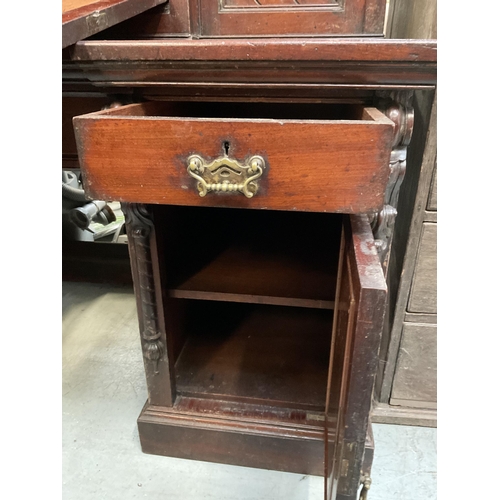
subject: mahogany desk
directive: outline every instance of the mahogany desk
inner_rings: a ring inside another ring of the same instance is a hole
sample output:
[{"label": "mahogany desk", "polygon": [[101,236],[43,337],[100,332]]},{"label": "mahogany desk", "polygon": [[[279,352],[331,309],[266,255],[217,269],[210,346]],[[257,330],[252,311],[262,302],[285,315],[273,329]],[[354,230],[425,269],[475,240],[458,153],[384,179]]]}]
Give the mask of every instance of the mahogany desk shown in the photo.
[{"label": "mahogany desk", "polygon": [[74,119],[76,143],[67,140],[64,159],[70,165],[78,156],[90,196],[124,203],[149,397],[137,423],[144,452],[325,476],[325,498],[356,500],[361,484],[366,498],[373,450],[370,434],[370,412],[386,298],[385,278],[397,201],[415,116],[412,106],[413,95],[432,95],[436,84],[436,44],[432,41],[314,38],[141,39],[80,41],[63,53],[63,107]]}]

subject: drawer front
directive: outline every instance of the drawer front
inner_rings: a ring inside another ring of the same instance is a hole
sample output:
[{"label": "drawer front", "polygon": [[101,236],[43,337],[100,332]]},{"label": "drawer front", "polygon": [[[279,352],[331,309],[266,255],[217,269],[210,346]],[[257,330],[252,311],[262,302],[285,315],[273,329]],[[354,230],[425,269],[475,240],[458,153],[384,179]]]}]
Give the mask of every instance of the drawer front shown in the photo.
[{"label": "drawer front", "polygon": [[421,239],[417,256],[417,260],[410,293],[408,305],[408,311],[416,313],[437,313],[437,223],[424,223],[422,227]]},{"label": "drawer front", "polygon": [[427,206],[427,210],[430,211],[437,211],[437,166],[435,166],[434,169],[433,175],[430,192]]},{"label": "drawer front", "polygon": [[404,323],[401,342],[401,347],[399,352],[390,403],[394,405],[435,408],[437,400],[437,325]]},{"label": "drawer front", "polygon": [[[381,209],[389,173],[389,159],[394,124],[376,109],[365,109],[359,120],[294,120],[167,117],[150,115],[155,112],[154,102],[143,105],[133,105],[114,110],[74,118],[74,125],[85,188],[92,198],[126,202],[311,211],[366,213]],[[235,189],[255,174],[259,175],[248,184],[249,190]],[[224,189],[221,174],[227,175],[231,188]],[[195,157],[204,174],[190,164]],[[210,168],[214,169],[215,177],[209,178]],[[253,165],[252,158],[258,158],[258,165]],[[204,190],[203,182],[210,187]]]}]

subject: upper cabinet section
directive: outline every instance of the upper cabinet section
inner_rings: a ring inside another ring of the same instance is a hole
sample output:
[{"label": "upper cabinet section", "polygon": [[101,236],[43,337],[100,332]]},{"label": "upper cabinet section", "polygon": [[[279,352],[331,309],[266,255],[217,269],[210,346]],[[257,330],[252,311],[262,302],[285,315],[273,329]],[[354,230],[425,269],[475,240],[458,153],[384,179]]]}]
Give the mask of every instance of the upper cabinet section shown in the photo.
[{"label": "upper cabinet section", "polygon": [[[148,11],[133,18],[125,18],[115,26],[99,35],[98,39],[117,40],[152,39],[179,37],[210,38],[311,37],[360,36],[383,36],[386,0],[170,0],[160,6],[151,9],[153,0],[141,1],[142,5],[150,3]],[[97,3],[132,3],[139,0],[102,0]],[[68,1],[86,1],[84,0],[64,0]]]},{"label": "upper cabinet section", "polygon": [[382,35],[384,26],[385,0],[198,0],[200,7],[200,35],[204,37],[224,37],[309,36],[338,36]]}]

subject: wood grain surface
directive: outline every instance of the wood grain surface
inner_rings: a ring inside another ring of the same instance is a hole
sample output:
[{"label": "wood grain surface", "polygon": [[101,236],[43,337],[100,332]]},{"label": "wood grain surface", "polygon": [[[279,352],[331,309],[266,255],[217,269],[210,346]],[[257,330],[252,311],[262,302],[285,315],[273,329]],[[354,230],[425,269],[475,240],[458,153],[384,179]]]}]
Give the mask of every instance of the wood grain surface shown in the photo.
[{"label": "wood grain surface", "polygon": [[251,6],[240,4],[238,9],[228,8],[227,2],[215,0],[203,0],[200,5],[201,35],[207,37],[232,37],[293,36],[307,35],[312,36],[352,35],[383,35],[383,30],[385,7],[385,0],[344,0],[341,4],[334,2],[325,3],[311,7],[293,1],[287,5],[277,1],[252,2]]},{"label": "wood grain surface", "polygon": [[[389,173],[389,159],[394,123],[375,109],[365,109],[357,120],[305,120],[242,118],[170,118],[168,103],[145,103],[74,118],[74,126],[86,191],[95,198],[140,203],[156,203],[184,205],[352,213],[376,212],[381,206]],[[204,198],[198,195],[195,181],[187,173],[187,158],[195,153],[210,161],[222,156],[227,142],[230,157],[242,162],[255,155],[263,156],[266,164],[257,194],[250,199],[239,193],[209,193]]]},{"label": "wood grain surface", "polygon": [[122,21],[128,19],[149,9],[165,2],[165,0],[100,0],[96,1],[88,0],[63,0],[62,9],[62,49],[78,41],[88,37]]},{"label": "wood grain surface", "polygon": [[174,0],[155,7],[144,12],[107,29],[105,33],[101,33],[94,36],[93,39],[114,40],[135,40],[180,37],[188,37],[193,33],[190,24],[190,17],[189,0]]},{"label": "wood grain surface", "polygon": [[324,98],[338,90],[348,90],[396,87],[400,88],[431,87],[437,83],[437,44],[435,40],[411,40],[307,38],[285,39],[281,38],[255,39],[171,39],[81,41],[63,53],[63,82],[81,83],[120,88],[122,92],[135,88],[153,90],[157,94],[192,96],[215,95],[222,99],[234,93],[249,100],[258,97]]},{"label": "wood grain surface", "polygon": [[65,13],[75,9],[79,8],[100,2],[102,0],[63,0],[62,3],[62,13]]},{"label": "wood grain surface", "polygon": [[[343,267],[339,274],[339,296],[341,301],[348,300],[350,305],[348,311],[338,311],[334,333],[333,360],[329,383],[326,428],[328,440],[325,450],[325,460],[327,475],[325,499],[355,498],[359,487],[366,437],[368,432],[370,411],[384,315],[387,289],[383,273],[373,239],[371,229],[366,216],[351,215],[345,225],[345,249],[339,262]],[[333,418],[337,413],[338,419]],[[345,463],[346,467],[340,468]]]},{"label": "wood grain surface", "polygon": [[275,63],[279,61],[328,61],[332,63],[342,61],[388,62],[392,63],[405,62],[436,64],[437,60],[437,42],[433,40],[406,40],[368,39],[353,38],[347,39],[323,38],[319,39],[297,38],[286,39],[280,38],[273,38],[249,40],[245,37],[225,40],[196,39],[146,40],[128,40],[84,41],[77,43],[69,55],[73,61],[164,61],[269,61]]}]

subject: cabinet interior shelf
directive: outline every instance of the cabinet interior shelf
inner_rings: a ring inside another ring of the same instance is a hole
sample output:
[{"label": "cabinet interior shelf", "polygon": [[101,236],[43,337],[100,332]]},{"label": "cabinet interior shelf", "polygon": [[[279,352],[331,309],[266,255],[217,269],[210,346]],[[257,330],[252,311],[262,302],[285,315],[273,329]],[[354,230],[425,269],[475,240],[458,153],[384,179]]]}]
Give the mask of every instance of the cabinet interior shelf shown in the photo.
[{"label": "cabinet interior shelf", "polygon": [[218,209],[195,209],[188,207],[170,207],[163,215],[162,224],[174,225],[166,237],[179,243],[174,248],[166,251],[165,268],[167,296],[173,298],[197,299],[327,309],[332,310],[334,306],[340,224],[340,217],[333,214],[320,214]]},{"label": "cabinet interior shelf", "polygon": [[185,332],[185,338],[182,349],[175,365],[177,393],[182,396],[210,398],[220,400],[246,402],[254,404],[271,404],[278,407],[323,411],[325,405],[333,311],[264,305],[185,300],[182,305],[183,311],[180,331]]},{"label": "cabinet interior shelf", "polygon": [[256,405],[262,411],[271,406],[286,414],[287,408],[312,414],[312,425],[325,407],[342,216],[337,214],[171,206],[158,206],[154,215],[166,324],[174,369],[176,397],[186,400],[202,400],[233,404]]}]

